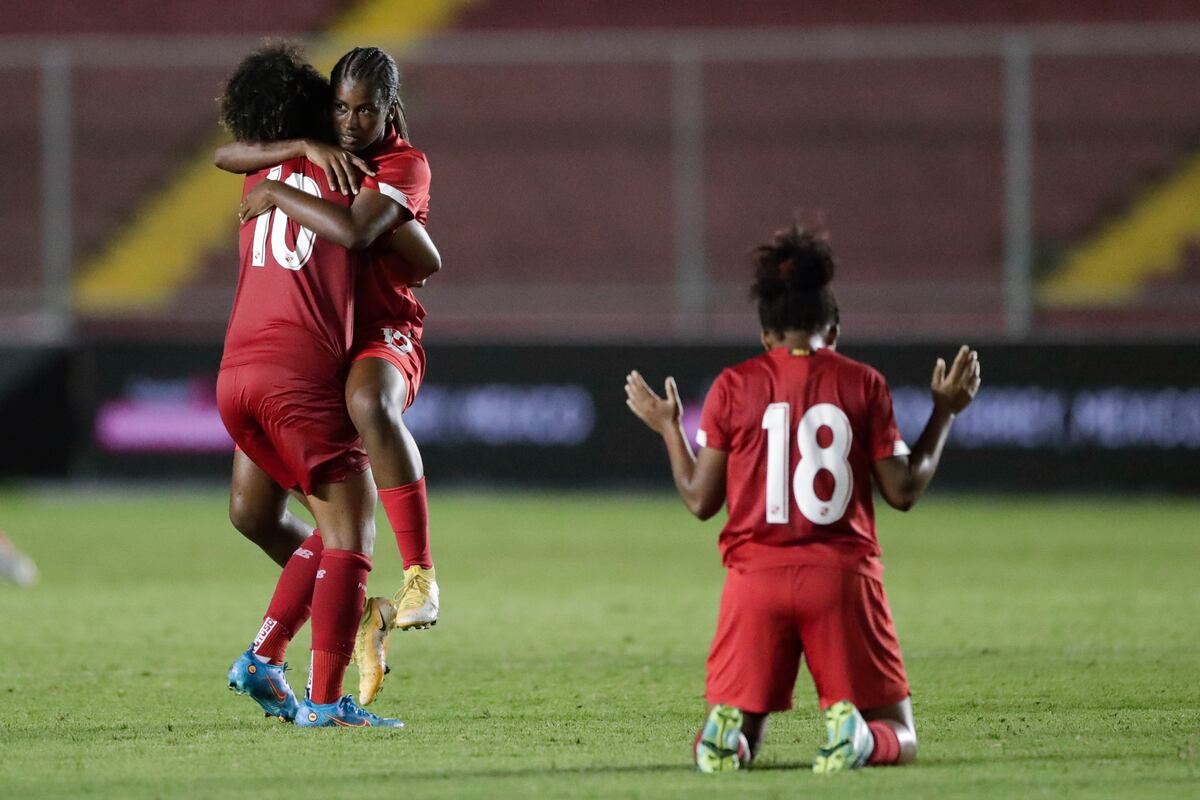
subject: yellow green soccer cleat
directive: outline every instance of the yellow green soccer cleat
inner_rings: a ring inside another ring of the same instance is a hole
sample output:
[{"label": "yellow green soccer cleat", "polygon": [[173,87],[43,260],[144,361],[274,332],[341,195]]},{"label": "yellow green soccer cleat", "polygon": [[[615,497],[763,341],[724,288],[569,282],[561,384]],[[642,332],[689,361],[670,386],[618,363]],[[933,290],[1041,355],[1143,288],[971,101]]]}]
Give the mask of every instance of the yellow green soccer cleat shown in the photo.
[{"label": "yellow green soccer cleat", "polygon": [[388,637],[394,625],[395,609],[391,601],[381,597],[371,597],[366,601],[365,612],[356,636],[353,658],[359,672],[359,696],[363,706],[370,704],[379,692],[385,676],[389,670],[386,662]]},{"label": "yellow green soccer cleat", "polygon": [[819,749],[813,765],[813,772],[820,774],[830,774],[847,770],[858,769],[865,766],[874,749],[874,738],[865,720],[855,706],[847,700],[842,700],[829,707],[825,712],[827,735],[827,744]]},{"label": "yellow green soccer cleat", "polygon": [[741,729],[743,722],[742,710],[731,706],[715,705],[710,712],[704,726],[697,737],[694,748],[694,756],[697,769],[703,773],[712,773],[736,770],[748,765],[750,760],[750,750],[748,742]]},{"label": "yellow green soccer cleat", "polygon": [[418,565],[413,565],[404,571],[405,579],[402,587],[393,598],[392,602],[395,607],[395,627],[401,630],[417,630],[431,627],[437,623],[439,607],[439,591],[434,567],[426,569]]}]

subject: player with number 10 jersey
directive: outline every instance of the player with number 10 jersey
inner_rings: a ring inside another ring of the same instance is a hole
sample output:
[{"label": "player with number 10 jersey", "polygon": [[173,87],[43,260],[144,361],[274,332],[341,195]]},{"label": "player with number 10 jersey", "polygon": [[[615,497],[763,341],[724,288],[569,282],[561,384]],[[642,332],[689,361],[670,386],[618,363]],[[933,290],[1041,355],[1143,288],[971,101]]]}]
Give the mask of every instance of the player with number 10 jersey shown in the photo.
[{"label": "player with number 10 jersey", "polygon": [[[343,386],[354,329],[353,314],[357,272],[346,249],[317,237],[277,209],[241,226],[239,237],[240,273],[226,338],[219,383],[222,414],[238,446],[283,488],[299,488],[308,495],[316,485],[337,481],[367,469],[368,461],[345,407]],[[265,179],[275,179],[333,203],[349,204],[342,195],[322,189],[327,183],[323,172],[300,157],[246,177],[244,195]]]}]

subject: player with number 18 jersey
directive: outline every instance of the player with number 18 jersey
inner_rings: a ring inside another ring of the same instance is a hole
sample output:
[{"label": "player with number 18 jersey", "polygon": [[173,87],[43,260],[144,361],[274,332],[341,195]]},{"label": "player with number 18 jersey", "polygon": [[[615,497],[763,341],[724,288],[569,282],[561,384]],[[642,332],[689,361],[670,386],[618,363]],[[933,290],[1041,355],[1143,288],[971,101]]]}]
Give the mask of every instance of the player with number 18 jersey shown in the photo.
[{"label": "player with number 18 jersey", "polygon": [[[789,709],[800,656],[805,651],[823,708],[847,697],[864,709],[900,702],[910,693],[883,586],[872,499],[872,466],[876,460],[909,453],[896,427],[888,387],[876,370],[830,350],[778,347],[723,372],[711,388],[703,411],[699,439],[701,445],[726,452],[728,522],[718,542],[729,573],[709,664],[709,700],[763,712]],[[784,618],[760,613],[764,595],[781,608],[800,608],[802,613]],[[785,621],[797,633],[782,636],[775,626]],[[772,657],[764,658],[756,651],[767,641]],[[851,648],[841,644],[846,636],[857,644]]]},{"label": "player with number 18 jersey", "polygon": [[719,540],[724,566],[744,570],[793,565],[836,566],[878,578],[882,574],[872,500],[872,467],[875,461],[909,453],[894,419],[890,393],[883,377],[873,368],[827,349],[811,351],[777,348],[723,371],[710,389],[702,414],[698,444],[727,452],[728,521]]},{"label": "player with number 18 jersey", "polygon": [[715,634],[707,662],[708,717],[694,744],[695,763],[703,773],[739,769],[755,757],[762,743],[768,714],[789,709],[802,656],[809,667],[826,720],[827,739],[814,760],[814,771],[828,773],[875,764],[907,763],[916,756],[916,738],[907,679],[883,585],[872,492],[875,485],[890,505],[906,510],[916,502],[933,476],[955,415],[969,404],[980,384],[977,353],[961,347],[950,371],[939,360],[931,383],[934,411],[911,451],[899,435],[886,382],[876,370],[836,352],[841,322],[831,286],[835,265],[827,240],[794,225],[754,251],[755,279],[763,354],[722,371],[708,392],[697,437],[701,451],[694,455],[682,429],[682,409],[674,379],[667,378],[665,398],[658,396],[635,370],[626,379],[627,406],[665,441],[676,488],[693,515],[706,520],[726,504],[729,518],[718,540],[726,575]]}]

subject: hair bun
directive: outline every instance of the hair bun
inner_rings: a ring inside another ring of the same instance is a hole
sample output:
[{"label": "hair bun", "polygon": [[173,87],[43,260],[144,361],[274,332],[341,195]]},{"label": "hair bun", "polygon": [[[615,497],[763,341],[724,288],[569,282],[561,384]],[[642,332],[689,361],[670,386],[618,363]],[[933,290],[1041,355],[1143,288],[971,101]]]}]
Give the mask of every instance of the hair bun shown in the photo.
[{"label": "hair bun", "polygon": [[778,279],[783,282],[793,291],[812,292],[818,291],[831,283],[834,277],[835,265],[828,242],[824,235],[794,225],[776,233],[773,244],[766,249],[770,251],[769,260],[776,265]]},{"label": "hair bun", "polygon": [[835,263],[829,242],[823,232],[808,230],[794,224],[788,228],[777,232],[771,243],[759,246],[752,252],[756,267],[755,282],[751,289],[751,296],[758,301],[760,320],[764,329],[779,332],[793,329],[817,332],[838,321],[837,305],[830,284],[835,274]]}]

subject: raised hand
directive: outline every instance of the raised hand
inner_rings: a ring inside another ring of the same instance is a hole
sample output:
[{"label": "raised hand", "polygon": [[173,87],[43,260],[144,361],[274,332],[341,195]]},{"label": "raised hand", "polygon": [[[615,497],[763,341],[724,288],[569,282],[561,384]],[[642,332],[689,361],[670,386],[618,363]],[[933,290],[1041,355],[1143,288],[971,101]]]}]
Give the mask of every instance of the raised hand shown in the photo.
[{"label": "raised hand", "polygon": [[364,160],[353,154],[336,146],[316,140],[305,140],[304,146],[306,159],[323,170],[327,178],[330,191],[339,191],[342,195],[357,194],[363,175],[375,176],[375,172]]},{"label": "raised hand", "polygon": [[957,353],[953,362],[948,371],[944,359],[939,358],[935,366],[931,382],[931,388],[935,409],[952,414],[958,414],[968,406],[978,392],[981,382],[980,365],[977,352],[963,344]]},{"label": "raised hand", "polygon": [[665,398],[657,395],[649,386],[636,369],[627,375],[625,389],[627,397],[626,403],[633,413],[655,431],[661,434],[679,424],[682,412],[682,407],[674,377],[668,377],[665,382]]}]

